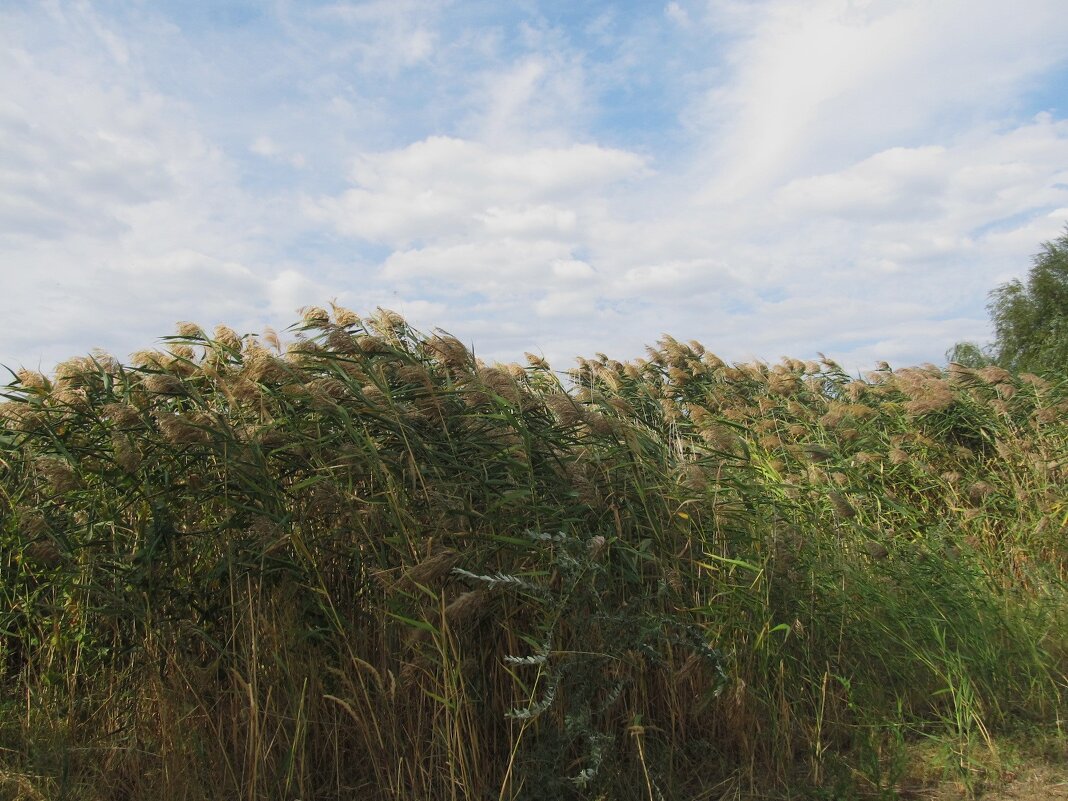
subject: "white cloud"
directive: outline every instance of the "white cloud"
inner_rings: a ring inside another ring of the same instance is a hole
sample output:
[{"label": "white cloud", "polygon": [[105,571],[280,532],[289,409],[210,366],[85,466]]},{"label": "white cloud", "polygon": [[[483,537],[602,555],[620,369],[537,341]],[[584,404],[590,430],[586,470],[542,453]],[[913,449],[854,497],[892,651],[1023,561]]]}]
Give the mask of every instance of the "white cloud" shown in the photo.
[{"label": "white cloud", "polygon": [[341,28],[340,44],[334,38],[335,56],[355,52],[358,56],[362,69],[368,72],[383,72],[392,73],[417,66],[433,57],[438,38],[433,28],[434,19],[441,13],[442,5],[430,0],[372,0],[368,2],[344,2],[331,4],[315,9],[302,9],[299,4],[287,11],[293,30],[304,36],[305,15],[333,29]]},{"label": "white cloud", "polygon": [[552,263],[552,276],[559,280],[570,283],[584,283],[594,278],[596,274],[594,270],[587,262],[576,259],[563,259]]},{"label": "white cloud", "polygon": [[485,230],[490,236],[566,236],[576,229],[577,215],[573,209],[560,208],[549,204],[540,204],[535,206],[520,206],[513,208],[491,207],[474,215],[475,219],[482,223]]},{"label": "white cloud", "polygon": [[279,153],[279,149],[275,142],[269,137],[260,135],[250,145],[250,151],[257,155],[269,158],[275,156]]},{"label": "white cloud", "polygon": [[564,148],[538,148],[516,152],[497,150],[481,143],[445,137],[432,137],[401,149],[358,157],[352,173],[356,186],[337,197],[325,197],[309,205],[308,212],[313,218],[330,223],[343,233],[402,249],[415,242],[477,234],[491,237],[547,234],[570,235],[582,224],[578,206],[617,183],[643,174],[643,159],[624,151],[577,143]]},{"label": "white cloud", "polygon": [[716,135],[710,167],[714,178],[709,194],[760,193],[777,180],[793,178],[815,165],[817,170],[839,167],[904,140],[909,143],[940,126],[961,126],[955,117],[1005,113],[1023,83],[1064,60],[1068,21],[1056,0],[1032,0],[1023,8],[993,0],[965,0],[850,3],[828,0],[802,4],[778,0],[753,6],[743,25],[744,33],[729,54],[732,80],[709,91],[703,108],[704,122]]},{"label": "white cloud", "polygon": [[528,292],[548,277],[552,265],[569,258],[571,249],[569,243],[546,240],[523,240],[504,238],[435,245],[392,252],[384,263],[383,274],[384,279],[416,282],[432,280],[492,296]]},{"label": "white cloud", "polygon": [[984,338],[986,291],[1023,270],[1040,242],[1060,234],[1068,208],[1068,128],[1063,109],[1045,114],[1028,94],[1063,58],[1068,22],[1054,0],[1028,0],[1024,10],[991,0],[757,2],[666,3],[638,12],[607,6],[566,23],[533,4],[461,7],[419,0],[336,3],[316,7],[281,0],[249,25],[202,30],[148,8],[131,17],[74,4],[0,15],[0,280],[10,305],[37,312],[0,321],[0,358],[58,359],[100,344],[123,353],[146,344],[180,318],[250,329],[291,323],[296,307],[334,298],[358,310],[391,306],[425,327],[447,327],[489,358],[512,358],[533,349],[561,362],[599,350],[626,359],[665,330],[682,339],[697,338],[727,358],[832,355],[850,366],[935,359],[957,338]]},{"label": "white cloud", "polygon": [[307,162],[305,156],[300,152],[287,153],[270,137],[261,135],[256,137],[249,146],[249,151],[256,155],[266,159],[281,162],[298,169],[305,167]]},{"label": "white cloud", "polygon": [[[10,17],[0,55],[0,274],[7,301],[40,321],[29,326],[22,315],[0,319],[0,361],[24,360],[45,366],[100,346],[122,357],[168,332],[175,321],[188,318],[258,327],[265,322],[257,307],[272,309],[279,297],[278,258],[269,256],[271,240],[286,226],[286,215],[277,202],[252,199],[241,190],[233,162],[199,131],[192,109],[150,86],[132,60],[132,49],[119,34],[106,31],[89,5],[64,8],[52,15],[48,41],[37,41],[33,50],[22,49],[24,18]],[[81,39],[83,30],[95,31],[107,45],[98,49],[91,38]],[[264,153],[274,146],[267,138],[253,144]],[[284,309],[284,320],[292,316],[295,307]]]}]

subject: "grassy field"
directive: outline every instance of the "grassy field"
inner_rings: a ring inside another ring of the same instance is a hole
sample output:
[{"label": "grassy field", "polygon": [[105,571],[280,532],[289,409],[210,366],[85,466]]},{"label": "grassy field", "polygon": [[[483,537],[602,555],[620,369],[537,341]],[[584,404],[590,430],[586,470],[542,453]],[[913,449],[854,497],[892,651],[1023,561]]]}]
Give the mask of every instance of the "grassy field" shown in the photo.
[{"label": "grassy field", "polygon": [[728,365],[696,344],[665,338],[642,360],[623,364],[600,355],[561,375],[532,355],[527,365],[484,365],[449,335],[420,335],[394,313],[309,309],[289,344],[181,323],[163,350],[139,353],[126,366],[102,355],[66,361],[50,376],[20,371],[0,407],[0,706],[0,799],[370,799],[538,799],[893,798],[947,782],[975,795],[1005,779],[1022,760],[1065,757],[1068,648],[1068,381],[986,369],[882,368],[856,380],[831,361]]}]

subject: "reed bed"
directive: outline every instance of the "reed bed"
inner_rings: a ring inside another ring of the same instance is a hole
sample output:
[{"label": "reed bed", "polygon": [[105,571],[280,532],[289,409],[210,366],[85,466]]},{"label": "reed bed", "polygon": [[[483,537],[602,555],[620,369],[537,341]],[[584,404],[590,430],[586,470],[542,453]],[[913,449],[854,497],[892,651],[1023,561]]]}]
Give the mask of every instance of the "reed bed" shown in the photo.
[{"label": "reed bed", "polygon": [[601,355],[561,374],[533,355],[526,365],[486,365],[448,334],[423,335],[394,313],[311,308],[289,333],[292,342],[181,323],[175,335],[124,365],[103,354],[69,360],[49,375],[18,371],[0,403],[0,705],[0,797],[16,799],[479,799],[695,799],[763,797],[891,797],[918,779],[916,749],[938,756],[926,767],[977,791],[1003,767],[1002,737],[1038,731],[1060,743],[1068,688],[1068,381],[1000,370],[921,367],[851,377],[832,361],[727,364],[696,343],[663,338],[645,359],[622,363]]}]

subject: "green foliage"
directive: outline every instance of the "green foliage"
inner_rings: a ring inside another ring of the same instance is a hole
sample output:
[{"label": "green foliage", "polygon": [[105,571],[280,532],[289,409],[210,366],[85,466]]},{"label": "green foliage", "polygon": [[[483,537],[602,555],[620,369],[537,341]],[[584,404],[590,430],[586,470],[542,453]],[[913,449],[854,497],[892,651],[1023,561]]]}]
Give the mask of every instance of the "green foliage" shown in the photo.
[{"label": "green foliage", "polygon": [[958,364],[964,367],[975,369],[992,365],[996,363],[996,357],[990,352],[990,348],[985,348],[973,342],[963,341],[957,343],[945,353],[946,362],[950,364]]},{"label": "green foliage", "polygon": [[94,801],[117,798],[485,799],[681,799],[830,787],[834,794],[891,797],[906,773],[903,750],[918,741],[938,743],[947,772],[967,783],[995,762],[993,739],[999,732],[1063,720],[1068,666],[1068,385],[991,366],[881,370],[854,380],[832,361],[727,365],[699,345],[665,338],[643,359],[624,364],[601,355],[560,376],[534,356],[528,366],[482,364],[453,337],[414,332],[397,314],[310,309],[286,352],[269,340],[183,324],[162,350],[137,354],[127,366],[101,355],[67,361],[51,376],[19,371],[0,414],[0,798]]},{"label": "green foliage", "polygon": [[1042,245],[1042,252],[1036,255],[1026,281],[1014,280],[1000,286],[992,292],[989,307],[996,335],[997,362],[1008,369],[1035,372],[1052,372],[1063,376],[1068,370],[1068,228],[1060,237]]}]

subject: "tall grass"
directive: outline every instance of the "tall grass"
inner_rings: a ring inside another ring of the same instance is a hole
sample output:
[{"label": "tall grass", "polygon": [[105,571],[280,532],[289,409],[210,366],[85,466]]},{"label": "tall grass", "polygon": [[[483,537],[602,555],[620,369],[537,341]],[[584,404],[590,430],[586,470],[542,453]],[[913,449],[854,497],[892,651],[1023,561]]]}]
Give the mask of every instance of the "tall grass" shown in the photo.
[{"label": "tall grass", "polygon": [[882,369],[858,381],[832,362],[727,365],[700,346],[665,338],[642,360],[625,364],[600,356],[560,375],[535,356],[527,366],[482,364],[454,337],[420,334],[388,310],[369,317],[312,308],[290,344],[182,323],[162,350],[138,353],[127,366],[101,354],[66,361],[51,377],[21,370],[5,391],[0,432],[0,645],[4,675],[0,700],[0,796],[21,799],[649,799],[791,794],[809,786],[862,795],[892,794],[902,781],[911,744],[932,742],[947,773],[970,785],[997,768],[1001,733],[1062,726],[1068,674],[1068,385],[998,370]]}]

